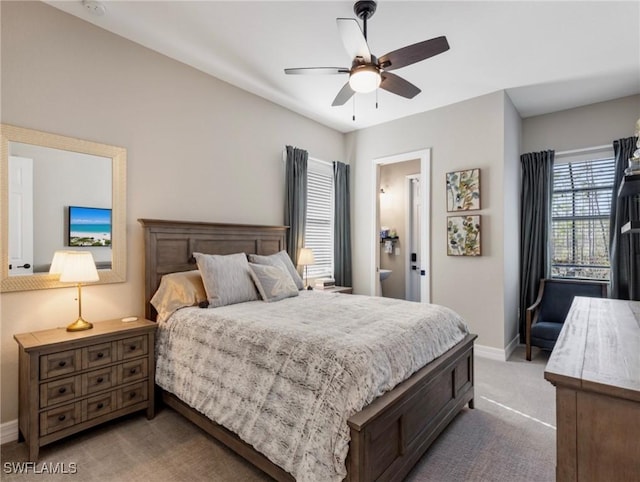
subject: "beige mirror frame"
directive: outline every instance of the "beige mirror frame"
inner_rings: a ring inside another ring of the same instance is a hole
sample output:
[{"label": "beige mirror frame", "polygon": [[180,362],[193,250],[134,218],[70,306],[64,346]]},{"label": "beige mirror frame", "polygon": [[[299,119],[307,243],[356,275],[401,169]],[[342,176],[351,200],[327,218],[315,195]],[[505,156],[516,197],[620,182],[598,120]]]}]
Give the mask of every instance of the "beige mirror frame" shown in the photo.
[{"label": "beige mirror frame", "polygon": [[8,247],[9,233],[9,210],[8,206],[9,190],[9,142],[16,142],[93,155],[112,159],[112,250],[111,269],[98,270],[100,280],[94,284],[126,282],[126,148],[118,147],[9,125],[0,123],[0,231],[0,292],[21,291],[68,287],[69,283],[61,283],[55,276],[43,273],[17,276],[9,276],[9,251]]}]

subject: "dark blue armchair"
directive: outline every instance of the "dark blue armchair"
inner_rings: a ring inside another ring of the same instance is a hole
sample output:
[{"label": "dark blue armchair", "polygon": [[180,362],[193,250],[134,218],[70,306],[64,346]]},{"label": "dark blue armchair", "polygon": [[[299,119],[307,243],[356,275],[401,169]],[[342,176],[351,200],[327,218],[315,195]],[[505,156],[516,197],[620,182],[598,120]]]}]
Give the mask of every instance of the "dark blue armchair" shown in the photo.
[{"label": "dark blue armchair", "polygon": [[559,335],[573,300],[574,296],[594,297],[603,298],[607,297],[607,283],[595,281],[556,279],[541,279],[537,300],[526,311],[526,359],[531,361],[531,347],[535,346],[547,351],[552,351]]}]

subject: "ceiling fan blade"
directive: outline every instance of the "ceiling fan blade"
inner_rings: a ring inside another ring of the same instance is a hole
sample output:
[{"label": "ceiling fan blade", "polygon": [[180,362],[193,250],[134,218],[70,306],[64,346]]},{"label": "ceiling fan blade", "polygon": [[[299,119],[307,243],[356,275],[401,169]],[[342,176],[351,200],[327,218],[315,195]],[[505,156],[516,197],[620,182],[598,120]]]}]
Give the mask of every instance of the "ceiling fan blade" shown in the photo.
[{"label": "ceiling fan blade", "polygon": [[318,74],[323,75],[342,74],[351,72],[348,68],[328,67],[311,67],[309,68],[288,68],[284,69],[285,74],[296,75],[316,75]]},{"label": "ceiling fan blade", "polygon": [[371,62],[371,54],[367,42],[357,21],[351,18],[337,18],[336,20],[340,36],[344,46],[348,54],[352,60],[360,56],[366,64]]},{"label": "ceiling fan blade", "polygon": [[435,38],[417,43],[391,52],[379,58],[379,66],[386,71],[397,69],[426,59],[444,52],[449,49],[449,45],[445,36]]},{"label": "ceiling fan blade", "polygon": [[422,91],[417,86],[394,74],[388,72],[384,72],[381,74],[382,78],[380,88],[384,89],[392,93],[411,99]]},{"label": "ceiling fan blade", "polygon": [[345,104],[355,93],[355,92],[350,85],[348,81],[339,92],[333,102],[331,106],[340,106]]}]

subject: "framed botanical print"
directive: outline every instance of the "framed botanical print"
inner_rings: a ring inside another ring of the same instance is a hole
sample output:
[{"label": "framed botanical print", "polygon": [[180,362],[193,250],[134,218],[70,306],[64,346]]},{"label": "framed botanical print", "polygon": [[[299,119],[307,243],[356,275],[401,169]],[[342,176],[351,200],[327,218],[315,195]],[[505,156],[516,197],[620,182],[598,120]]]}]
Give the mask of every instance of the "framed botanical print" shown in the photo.
[{"label": "framed botanical print", "polygon": [[481,256],[480,215],[469,215],[465,216],[447,216],[447,255],[454,256]]},{"label": "framed botanical print", "polygon": [[451,172],[446,174],[447,212],[459,211],[476,210],[480,209],[480,168]]}]

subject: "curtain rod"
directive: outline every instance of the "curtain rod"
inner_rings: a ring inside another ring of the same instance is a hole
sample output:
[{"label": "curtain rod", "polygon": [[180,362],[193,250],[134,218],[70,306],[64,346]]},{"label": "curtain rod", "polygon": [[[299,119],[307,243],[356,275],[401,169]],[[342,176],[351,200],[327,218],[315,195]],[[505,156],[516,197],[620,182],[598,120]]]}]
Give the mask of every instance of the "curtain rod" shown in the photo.
[{"label": "curtain rod", "polygon": [[[309,160],[320,163],[325,164],[329,166],[333,166],[333,162],[326,161],[315,158],[309,156],[308,159]],[[282,158],[283,162],[286,162],[286,149],[283,149]]]},{"label": "curtain rod", "polygon": [[602,146],[597,146],[586,148],[577,149],[561,151],[557,151],[554,155],[560,156],[565,155],[576,154],[586,152],[595,151],[599,151],[607,149],[613,150],[612,145],[600,145]]}]

